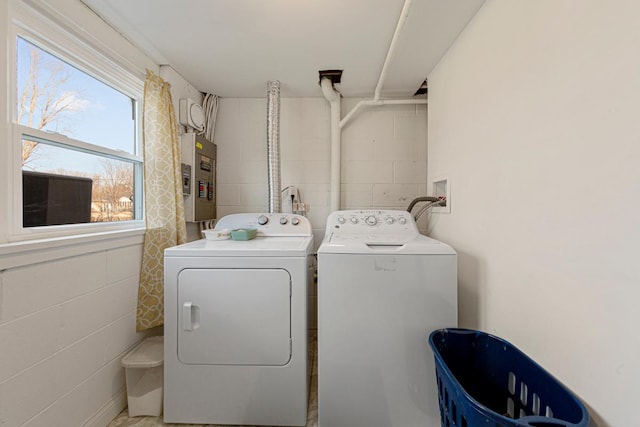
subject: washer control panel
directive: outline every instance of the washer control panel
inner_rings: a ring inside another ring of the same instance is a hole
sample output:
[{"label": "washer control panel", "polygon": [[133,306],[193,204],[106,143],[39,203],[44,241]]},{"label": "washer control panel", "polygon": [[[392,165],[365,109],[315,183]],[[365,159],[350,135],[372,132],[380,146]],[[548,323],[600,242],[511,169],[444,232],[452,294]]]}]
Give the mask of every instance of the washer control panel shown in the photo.
[{"label": "washer control panel", "polygon": [[327,220],[326,233],[341,234],[369,234],[373,233],[390,234],[413,234],[418,232],[415,222],[410,213],[406,211],[396,210],[346,210],[344,211],[336,211],[330,214]]},{"label": "washer control panel", "polygon": [[228,215],[220,219],[216,224],[215,229],[227,229],[232,230],[242,228],[248,229],[255,228],[258,236],[269,236],[273,237],[284,236],[309,236],[312,234],[310,221],[304,216],[287,213],[243,213]]}]

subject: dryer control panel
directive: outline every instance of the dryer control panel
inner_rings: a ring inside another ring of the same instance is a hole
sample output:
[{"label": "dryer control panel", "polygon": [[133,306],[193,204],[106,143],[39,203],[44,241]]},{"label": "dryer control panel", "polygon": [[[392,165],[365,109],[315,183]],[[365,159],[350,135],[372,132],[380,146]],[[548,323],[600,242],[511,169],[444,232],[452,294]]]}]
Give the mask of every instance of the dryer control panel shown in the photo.
[{"label": "dryer control panel", "polygon": [[304,237],[312,235],[311,225],[309,221],[306,217],[299,215],[287,213],[242,213],[228,215],[220,219],[216,224],[216,229],[225,229],[256,228],[258,236],[282,237],[285,236],[300,236]]}]

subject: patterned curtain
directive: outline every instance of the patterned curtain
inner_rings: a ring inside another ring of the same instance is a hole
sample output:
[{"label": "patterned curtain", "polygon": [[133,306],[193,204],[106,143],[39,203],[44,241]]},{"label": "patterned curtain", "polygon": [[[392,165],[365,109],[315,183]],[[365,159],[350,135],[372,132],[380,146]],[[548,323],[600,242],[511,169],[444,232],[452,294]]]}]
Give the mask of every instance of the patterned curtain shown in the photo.
[{"label": "patterned curtain", "polygon": [[144,91],[143,122],[144,171],[146,229],[138,298],[136,330],[141,331],[163,324],[164,276],[163,253],[165,248],[186,242],[186,229],[180,171],[180,146],[177,123],[170,92],[170,84],[147,69]]}]

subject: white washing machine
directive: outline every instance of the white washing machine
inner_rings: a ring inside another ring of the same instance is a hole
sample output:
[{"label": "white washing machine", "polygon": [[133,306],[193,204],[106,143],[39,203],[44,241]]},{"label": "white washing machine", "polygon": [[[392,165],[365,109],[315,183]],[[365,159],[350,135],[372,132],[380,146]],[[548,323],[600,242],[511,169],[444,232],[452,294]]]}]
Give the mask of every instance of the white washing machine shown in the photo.
[{"label": "white washing machine", "polygon": [[164,421],[170,423],[304,426],[306,422],[308,386],[307,345],[307,288],[313,279],[311,254],[313,243],[310,223],[304,216],[284,214],[233,214],[220,219],[216,227],[220,229],[257,228],[257,237],[252,240],[201,240],[170,248],[165,251],[165,306]]},{"label": "white washing machine", "polygon": [[318,251],[318,406],[320,427],[440,427],[437,390],[433,357],[427,343],[428,334],[434,329],[457,326],[457,255],[450,246],[420,234],[411,215],[404,211],[382,210],[338,211],[329,215],[324,239]]}]

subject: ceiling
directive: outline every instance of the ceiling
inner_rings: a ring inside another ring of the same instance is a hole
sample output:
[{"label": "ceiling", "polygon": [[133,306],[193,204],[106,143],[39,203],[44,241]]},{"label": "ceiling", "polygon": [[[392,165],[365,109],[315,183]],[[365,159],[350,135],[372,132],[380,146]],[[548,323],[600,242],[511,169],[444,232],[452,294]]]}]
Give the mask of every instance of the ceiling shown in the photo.
[{"label": "ceiling", "polygon": [[[318,83],[318,70],[343,69],[342,82],[335,87],[346,97],[372,97],[405,0],[108,0],[81,0],[159,64],[168,64],[199,90],[225,97],[266,97],[266,81],[280,80],[282,97],[322,97]],[[382,90],[382,97],[412,96],[465,26],[483,4],[485,0],[414,0],[399,38]]]}]

